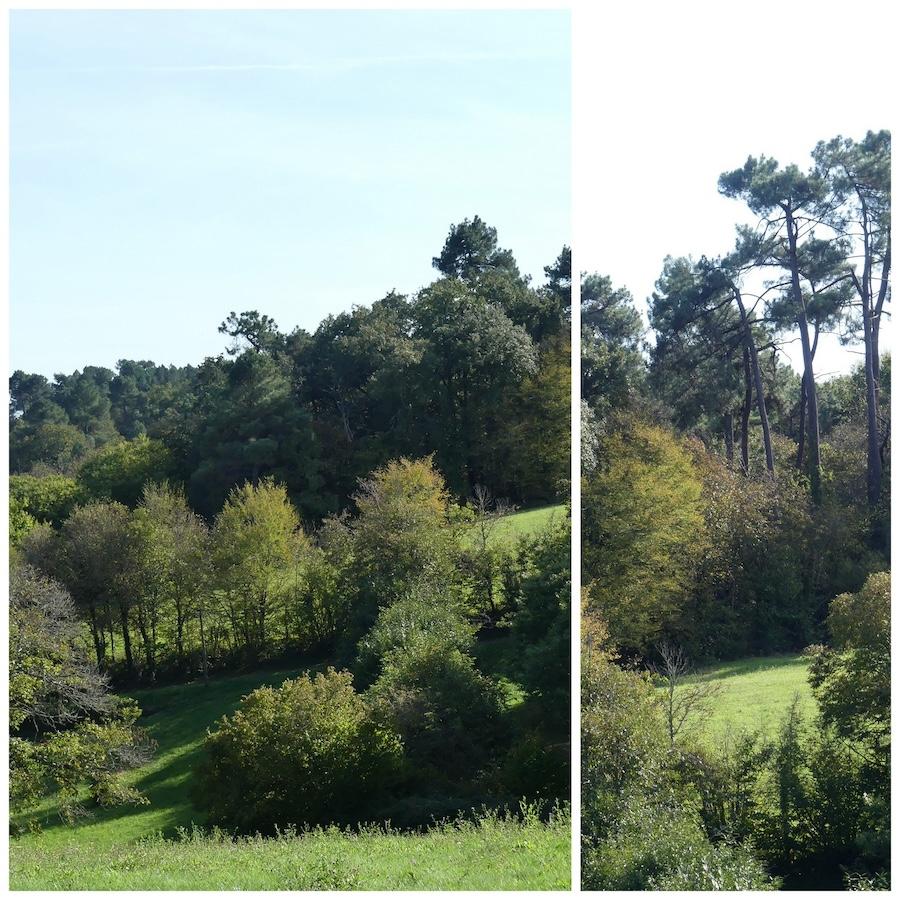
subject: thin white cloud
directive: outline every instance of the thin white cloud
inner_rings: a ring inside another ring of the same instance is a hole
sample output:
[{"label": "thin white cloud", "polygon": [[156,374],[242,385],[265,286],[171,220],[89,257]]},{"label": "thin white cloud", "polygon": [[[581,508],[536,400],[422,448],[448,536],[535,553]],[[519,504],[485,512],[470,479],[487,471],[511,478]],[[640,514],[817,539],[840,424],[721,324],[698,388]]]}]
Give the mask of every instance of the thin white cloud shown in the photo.
[{"label": "thin white cloud", "polygon": [[335,58],[311,62],[169,65],[59,67],[34,67],[24,68],[19,71],[97,74],[130,72],[139,73],[234,73],[263,71],[284,72],[337,73],[370,68],[411,65],[432,64],[460,65],[483,62],[533,62],[564,59],[557,54],[522,53],[518,54],[472,53],[450,53],[441,54],[355,57]]}]

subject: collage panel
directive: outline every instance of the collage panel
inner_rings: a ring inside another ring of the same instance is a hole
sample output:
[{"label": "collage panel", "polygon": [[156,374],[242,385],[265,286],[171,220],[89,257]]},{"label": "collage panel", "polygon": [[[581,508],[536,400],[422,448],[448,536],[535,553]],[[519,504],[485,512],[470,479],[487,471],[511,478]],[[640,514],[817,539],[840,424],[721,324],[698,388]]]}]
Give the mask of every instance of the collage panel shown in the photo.
[{"label": "collage panel", "polygon": [[9,883],[12,890],[568,890],[571,886],[571,529],[570,23],[568,11],[298,11],[17,10],[10,17],[11,311],[9,455],[10,803]]},{"label": "collage panel", "polygon": [[[581,885],[583,890],[887,890],[890,886],[890,465],[891,352],[890,347],[890,131],[873,128],[843,135],[803,123],[788,134],[757,128],[742,150],[732,134],[675,154],[679,183],[667,189],[692,203],[663,210],[655,224],[639,211],[644,244],[630,256],[624,240],[609,259],[612,274],[588,274],[581,279],[582,388]],[[769,144],[780,156],[745,153]],[[711,167],[731,153],[731,167]],[[671,246],[656,257],[647,247]]]}]

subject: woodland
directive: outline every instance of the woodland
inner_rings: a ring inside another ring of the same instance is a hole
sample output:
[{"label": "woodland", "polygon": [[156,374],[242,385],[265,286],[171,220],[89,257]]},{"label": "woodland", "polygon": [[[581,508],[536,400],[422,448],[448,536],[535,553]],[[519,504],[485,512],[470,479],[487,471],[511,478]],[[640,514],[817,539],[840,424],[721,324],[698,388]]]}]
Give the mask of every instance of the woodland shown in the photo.
[{"label": "woodland", "polygon": [[[478,216],[453,226],[434,263],[438,278],[411,296],[395,294],[324,320],[314,332],[284,332],[257,310],[229,315],[218,329],[232,342],[223,354],[183,368],[122,359],[113,370],[92,366],[51,379],[17,370],[10,379],[11,709],[11,799],[18,852],[39,857],[18,870],[46,886],[60,830],[71,849],[83,833],[103,836],[161,799],[153,758],[176,759],[182,788],[162,830],[166,859],[179,852],[175,826],[214,829],[207,834],[278,839],[286,829],[384,827],[417,830],[452,821],[502,841],[514,826],[527,830],[555,868],[530,867],[535,884],[568,882],[567,856],[555,847],[565,837],[568,792],[570,531],[568,519],[571,275],[568,247],[545,269],[546,283],[535,287]],[[221,713],[195,743],[189,703]],[[93,850],[84,842],[85,887],[103,887],[89,871]],[[232,701],[230,682],[256,686]]]}]

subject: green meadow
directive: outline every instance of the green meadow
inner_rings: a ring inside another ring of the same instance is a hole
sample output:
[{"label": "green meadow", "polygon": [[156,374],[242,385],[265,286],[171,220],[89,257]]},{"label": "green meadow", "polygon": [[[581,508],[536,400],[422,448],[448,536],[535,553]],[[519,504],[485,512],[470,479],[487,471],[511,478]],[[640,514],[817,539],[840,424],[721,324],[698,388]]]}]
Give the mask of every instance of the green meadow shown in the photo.
[{"label": "green meadow", "polygon": [[685,684],[700,681],[716,686],[716,694],[708,701],[706,715],[702,723],[704,739],[719,743],[738,733],[759,731],[770,736],[774,735],[796,697],[801,714],[808,718],[815,714],[815,703],[807,680],[808,660],[802,654],[739,659],[705,669],[685,679]]}]

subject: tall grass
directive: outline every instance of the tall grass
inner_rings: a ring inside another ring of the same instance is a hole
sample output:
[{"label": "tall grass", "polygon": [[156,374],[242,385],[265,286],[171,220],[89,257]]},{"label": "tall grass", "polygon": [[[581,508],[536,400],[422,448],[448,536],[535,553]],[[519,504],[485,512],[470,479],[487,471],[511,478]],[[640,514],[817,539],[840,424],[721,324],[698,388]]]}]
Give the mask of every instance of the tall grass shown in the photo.
[{"label": "tall grass", "polygon": [[569,888],[570,817],[567,811],[557,811],[542,822],[534,810],[526,810],[524,817],[486,813],[474,821],[458,820],[418,833],[402,833],[386,827],[370,827],[352,831],[333,828],[282,832],[277,838],[248,837],[236,838],[222,831],[182,827],[172,839],[157,834],[120,847],[80,842],[54,848],[41,843],[12,841],[10,852],[11,889],[16,890],[563,890]]}]

